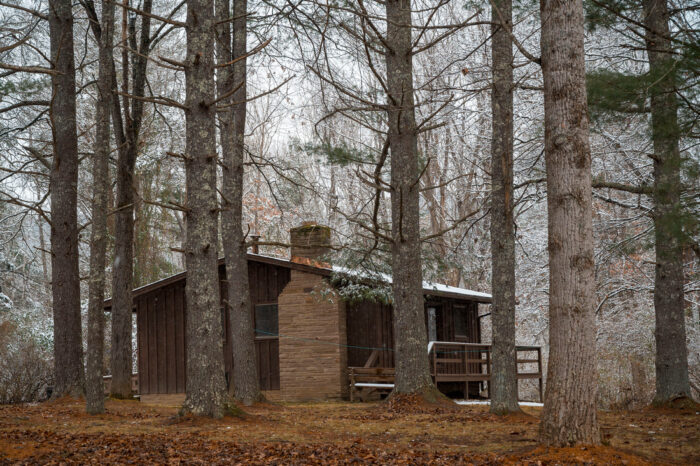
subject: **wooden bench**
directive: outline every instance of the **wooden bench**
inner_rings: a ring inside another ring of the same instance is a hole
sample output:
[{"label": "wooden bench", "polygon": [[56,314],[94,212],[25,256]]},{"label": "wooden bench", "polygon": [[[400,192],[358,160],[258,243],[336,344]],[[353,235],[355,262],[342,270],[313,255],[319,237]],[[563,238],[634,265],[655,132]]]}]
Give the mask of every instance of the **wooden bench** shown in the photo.
[{"label": "wooden bench", "polygon": [[354,401],[356,396],[363,400],[372,393],[389,393],[394,389],[395,368],[369,367],[349,367],[348,370],[350,389],[350,402]]},{"label": "wooden bench", "polygon": [[[139,382],[138,373],[132,373],[132,391],[134,395],[138,395],[139,391]],[[112,376],[110,375],[103,376],[104,386],[104,392],[106,396],[110,394]]]}]

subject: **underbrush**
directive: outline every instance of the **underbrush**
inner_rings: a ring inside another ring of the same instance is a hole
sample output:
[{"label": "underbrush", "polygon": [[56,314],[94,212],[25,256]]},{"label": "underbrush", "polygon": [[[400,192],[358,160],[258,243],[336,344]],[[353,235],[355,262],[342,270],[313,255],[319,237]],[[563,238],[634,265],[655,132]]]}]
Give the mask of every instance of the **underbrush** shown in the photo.
[{"label": "underbrush", "polygon": [[0,404],[18,403],[43,400],[47,397],[47,390],[52,382],[52,366],[50,352],[42,347],[32,338],[22,338],[11,323],[6,321],[0,324],[0,381]]}]

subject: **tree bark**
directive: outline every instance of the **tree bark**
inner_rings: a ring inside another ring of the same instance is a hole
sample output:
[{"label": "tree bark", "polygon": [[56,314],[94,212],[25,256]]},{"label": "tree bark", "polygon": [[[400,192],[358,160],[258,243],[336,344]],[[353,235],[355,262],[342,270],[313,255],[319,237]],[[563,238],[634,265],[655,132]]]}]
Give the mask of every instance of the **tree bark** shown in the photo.
[{"label": "tree bark", "polygon": [[215,35],[214,0],[187,0],[187,50],[185,74],[186,78],[186,179],[187,201],[186,222],[187,226],[185,254],[188,277],[186,284],[186,300],[187,312],[186,333],[187,337],[186,394],[183,412],[219,418],[224,414],[225,388],[223,352],[222,315],[219,309],[219,287],[217,267],[217,240],[218,234],[217,215],[215,114],[214,49]]},{"label": "tree bark", "polygon": [[50,49],[54,69],[60,73],[52,76],[52,98],[50,110],[53,136],[53,163],[50,173],[51,211],[51,253],[54,338],[54,398],[65,395],[78,396],[84,392],[84,377],[80,304],[79,261],[77,216],[78,154],[76,122],[76,99],[72,8],[70,0],[52,0],[49,7]]},{"label": "tree bark", "polygon": [[513,66],[512,41],[509,33],[512,29],[512,0],[492,0],[492,60],[493,78],[491,102],[492,112],[491,215],[492,289],[493,298],[492,309],[492,373],[489,387],[491,398],[490,412],[498,414],[519,412],[515,339],[515,240],[513,207]]},{"label": "tree bark", "polygon": [[[132,397],[131,380],[133,367],[132,356],[132,308],[134,237],[134,174],[138,150],[138,141],[143,112],[143,102],[137,99],[129,99],[124,97],[125,127],[125,150],[119,152],[116,179],[115,249],[113,270],[112,299],[111,386],[111,396],[117,398],[128,398]],[[147,59],[150,49],[150,18],[146,15],[141,15],[139,54],[133,54],[132,67],[132,94],[142,98],[145,94]],[[123,60],[126,68],[124,74],[126,91],[128,89],[128,55],[125,51]],[[152,8],[152,0],[145,0],[142,9],[148,14]],[[135,30],[128,33],[130,37],[130,46],[135,49],[136,45]],[[128,11],[124,8],[122,15],[128,15]]]},{"label": "tree bark", "polygon": [[[234,399],[248,405],[262,398],[259,385],[254,336],[254,328],[249,289],[247,254],[243,229],[243,183],[245,152],[244,137],[246,118],[246,89],[247,59],[242,59],[231,66],[220,68],[217,82],[218,94],[223,95],[240,85],[239,89],[222,103],[239,102],[229,110],[219,113],[220,132],[223,160],[223,204],[221,224],[227,276],[229,323],[232,342],[233,372],[229,387]],[[247,53],[247,0],[234,0],[233,17],[233,43],[229,22],[221,23],[217,29],[217,55],[220,63],[226,63]],[[217,0],[217,16],[220,22],[231,17],[229,0]]]},{"label": "tree bark", "polygon": [[107,1],[102,3],[102,25],[99,46],[99,58],[98,91],[96,109],[96,133],[94,151],[93,174],[92,225],[90,244],[90,267],[88,313],[88,348],[86,378],[86,408],[88,413],[95,414],[104,412],[103,358],[104,354],[104,306],[107,235],[107,206],[109,185],[110,121],[113,70],[112,45],[114,25],[114,2]]},{"label": "tree bark", "polygon": [[668,7],[665,0],[644,0],[643,5],[644,23],[647,29],[645,37],[650,73],[654,83],[650,88],[654,170],[653,198],[654,202],[653,218],[655,234],[655,248],[656,258],[654,291],[656,356],[656,385],[655,404],[662,404],[682,396],[690,397],[684,309],[684,285],[682,238],[680,233],[681,215],[681,156],[679,146],[680,131],[678,122],[673,50],[670,38]]},{"label": "tree bark", "polygon": [[547,177],[549,274],[549,324],[550,353],[545,401],[540,428],[540,441],[546,445],[598,444],[600,440],[596,408],[597,391],[594,258],[592,224],[591,164],[585,80],[583,7],[581,1],[541,0],[541,59],[544,79],[545,129],[545,156]]},{"label": "tree bark", "polygon": [[429,367],[422,287],[422,268],[419,217],[419,173],[413,86],[411,42],[411,3],[404,0],[387,0],[385,4],[387,21],[387,42],[390,48],[386,52],[386,61],[388,96],[388,135],[391,154],[391,179],[392,243],[392,285],[394,314],[393,319],[396,372],[394,394],[422,393],[432,398],[438,394],[430,376]]}]

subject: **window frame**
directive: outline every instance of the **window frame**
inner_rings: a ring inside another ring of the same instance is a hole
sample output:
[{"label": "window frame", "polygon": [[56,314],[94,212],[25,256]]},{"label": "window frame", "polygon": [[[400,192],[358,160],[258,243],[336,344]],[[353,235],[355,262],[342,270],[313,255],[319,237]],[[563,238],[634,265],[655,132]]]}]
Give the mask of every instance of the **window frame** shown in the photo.
[{"label": "window frame", "polygon": [[[257,303],[253,305],[253,314],[254,334],[254,339],[259,340],[279,339],[279,306],[278,302],[268,302],[266,303]],[[276,335],[271,335],[259,334],[257,328],[257,311],[256,313],[258,307],[266,307],[269,306],[274,306],[276,309],[276,324],[277,330]]]}]

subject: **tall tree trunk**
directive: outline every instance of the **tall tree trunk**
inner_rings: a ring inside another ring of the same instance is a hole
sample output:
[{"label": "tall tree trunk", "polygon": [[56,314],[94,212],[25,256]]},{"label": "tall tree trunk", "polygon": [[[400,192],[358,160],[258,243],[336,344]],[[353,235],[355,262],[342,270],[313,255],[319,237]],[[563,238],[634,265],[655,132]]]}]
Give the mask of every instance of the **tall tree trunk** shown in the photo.
[{"label": "tall tree trunk", "polygon": [[182,411],[204,416],[219,417],[223,415],[225,392],[222,327],[222,320],[219,308],[219,287],[217,267],[217,216],[215,114],[214,49],[215,35],[214,0],[187,0],[186,106],[186,179],[187,201],[186,265],[188,276],[186,283],[186,300],[187,312],[186,333],[187,339],[186,396]]},{"label": "tall tree trunk", "polygon": [[422,268],[419,220],[419,172],[413,87],[411,43],[411,3],[404,0],[387,0],[385,4],[387,21],[387,42],[391,48],[386,53],[388,100],[389,143],[391,152],[391,199],[392,225],[393,323],[396,352],[396,369],[395,394],[423,393],[431,398],[437,395],[429,370],[422,284]]},{"label": "tall tree trunk", "polygon": [[88,348],[86,378],[86,408],[88,413],[95,414],[104,412],[103,360],[104,354],[104,301],[107,236],[107,209],[109,184],[110,120],[112,89],[112,44],[114,24],[114,2],[107,1],[102,4],[101,36],[99,44],[98,100],[96,106],[96,135],[94,149],[93,172],[92,226],[90,242],[90,267],[88,313]]},{"label": "tall tree trunk", "polygon": [[493,78],[491,102],[492,111],[491,216],[492,287],[493,293],[492,314],[492,373],[489,385],[492,413],[503,414],[519,411],[515,341],[515,242],[513,208],[513,60],[511,34],[512,28],[512,0],[492,0],[492,60]]},{"label": "tall tree trunk", "polygon": [[681,208],[681,156],[679,148],[679,133],[673,52],[668,22],[669,11],[665,0],[643,0],[644,23],[647,28],[645,38],[651,78],[655,84],[650,87],[651,99],[652,133],[654,153],[653,218],[654,224],[656,257],[654,299],[656,322],[655,336],[656,344],[656,394],[653,403],[662,404],[680,396],[690,396],[684,309],[682,243],[679,231]]},{"label": "tall tree trunk", "polygon": [[49,6],[50,46],[53,65],[59,74],[52,75],[52,100],[50,109],[53,137],[53,162],[50,175],[51,209],[51,255],[54,337],[54,396],[73,395],[82,395],[84,390],[84,378],[80,300],[78,235],[77,220],[78,156],[76,120],[76,100],[72,6],[70,0],[52,0]]},{"label": "tall tree trunk", "polygon": [[[233,369],[231,388],[234,399],[248,405],[261,399],[254,339],[254,326],[250,298],[245,237],[243,231],[243,183],[245,152],[244,139],[246,116],[246,59],[241,59],[232,66],[219,68],[218,94],[223,95],[239,85],[238,89],[230,98],[224,99],[226,103],[237,102],[230,111],[220,112],[219,117],[223,163],[223,207],[221,218],[223,245],[226,263],[228,295],[228,307],[232,343]],[[220,23],[217,36],[218,60],[222,64],[247,54],[247,0],[234,0],[233,19],[233,43],[229,23]],[[217,0],[217,14],[220,22],[230,17],[229,0]]]},{"label": "tall tree trunk", "polygon": [[600,442],[596,408],[597,391],[594,260],[592,222],[591,164],[585,80],[583,7],[581,1],[541,0],[541,60],[544,80],[545,130],[545,156],[547,176],[549,275],[549,329],[550,351],[545,402],[540,428],[540,440],[547,445],[596,444]]},{"label": "tall tree trunk", "polygon": [[[117,164],[116,187],[115,249],[113,270],[112,299],[111,386],[111,396],[118,398],[130,398],[132,394],[131,384],[132,366],[132,316],[134,218],[134,174],[138,150],[138,141],[143,112],[143,101],[136,99],[129,99],[125,96],[124,103],[126,144],[124,150],[119,152]],[[132,67],[132,94],[138,97],[143,97],[145,93],[147,59],[150,49],[150,18],[146,15],[141,15],[139,54],[133,54]],[[124,77],[126,90],[128,91],[128,55],[125,50],[123,61],[125,65]],[[152,0],[144,0],[142,10],[149,14],[152,7]],[[135,31],[131,28],[129,40],[131,48],[136,49]],[[122,15],[128,15],[128,11],[123,9]]]}]

